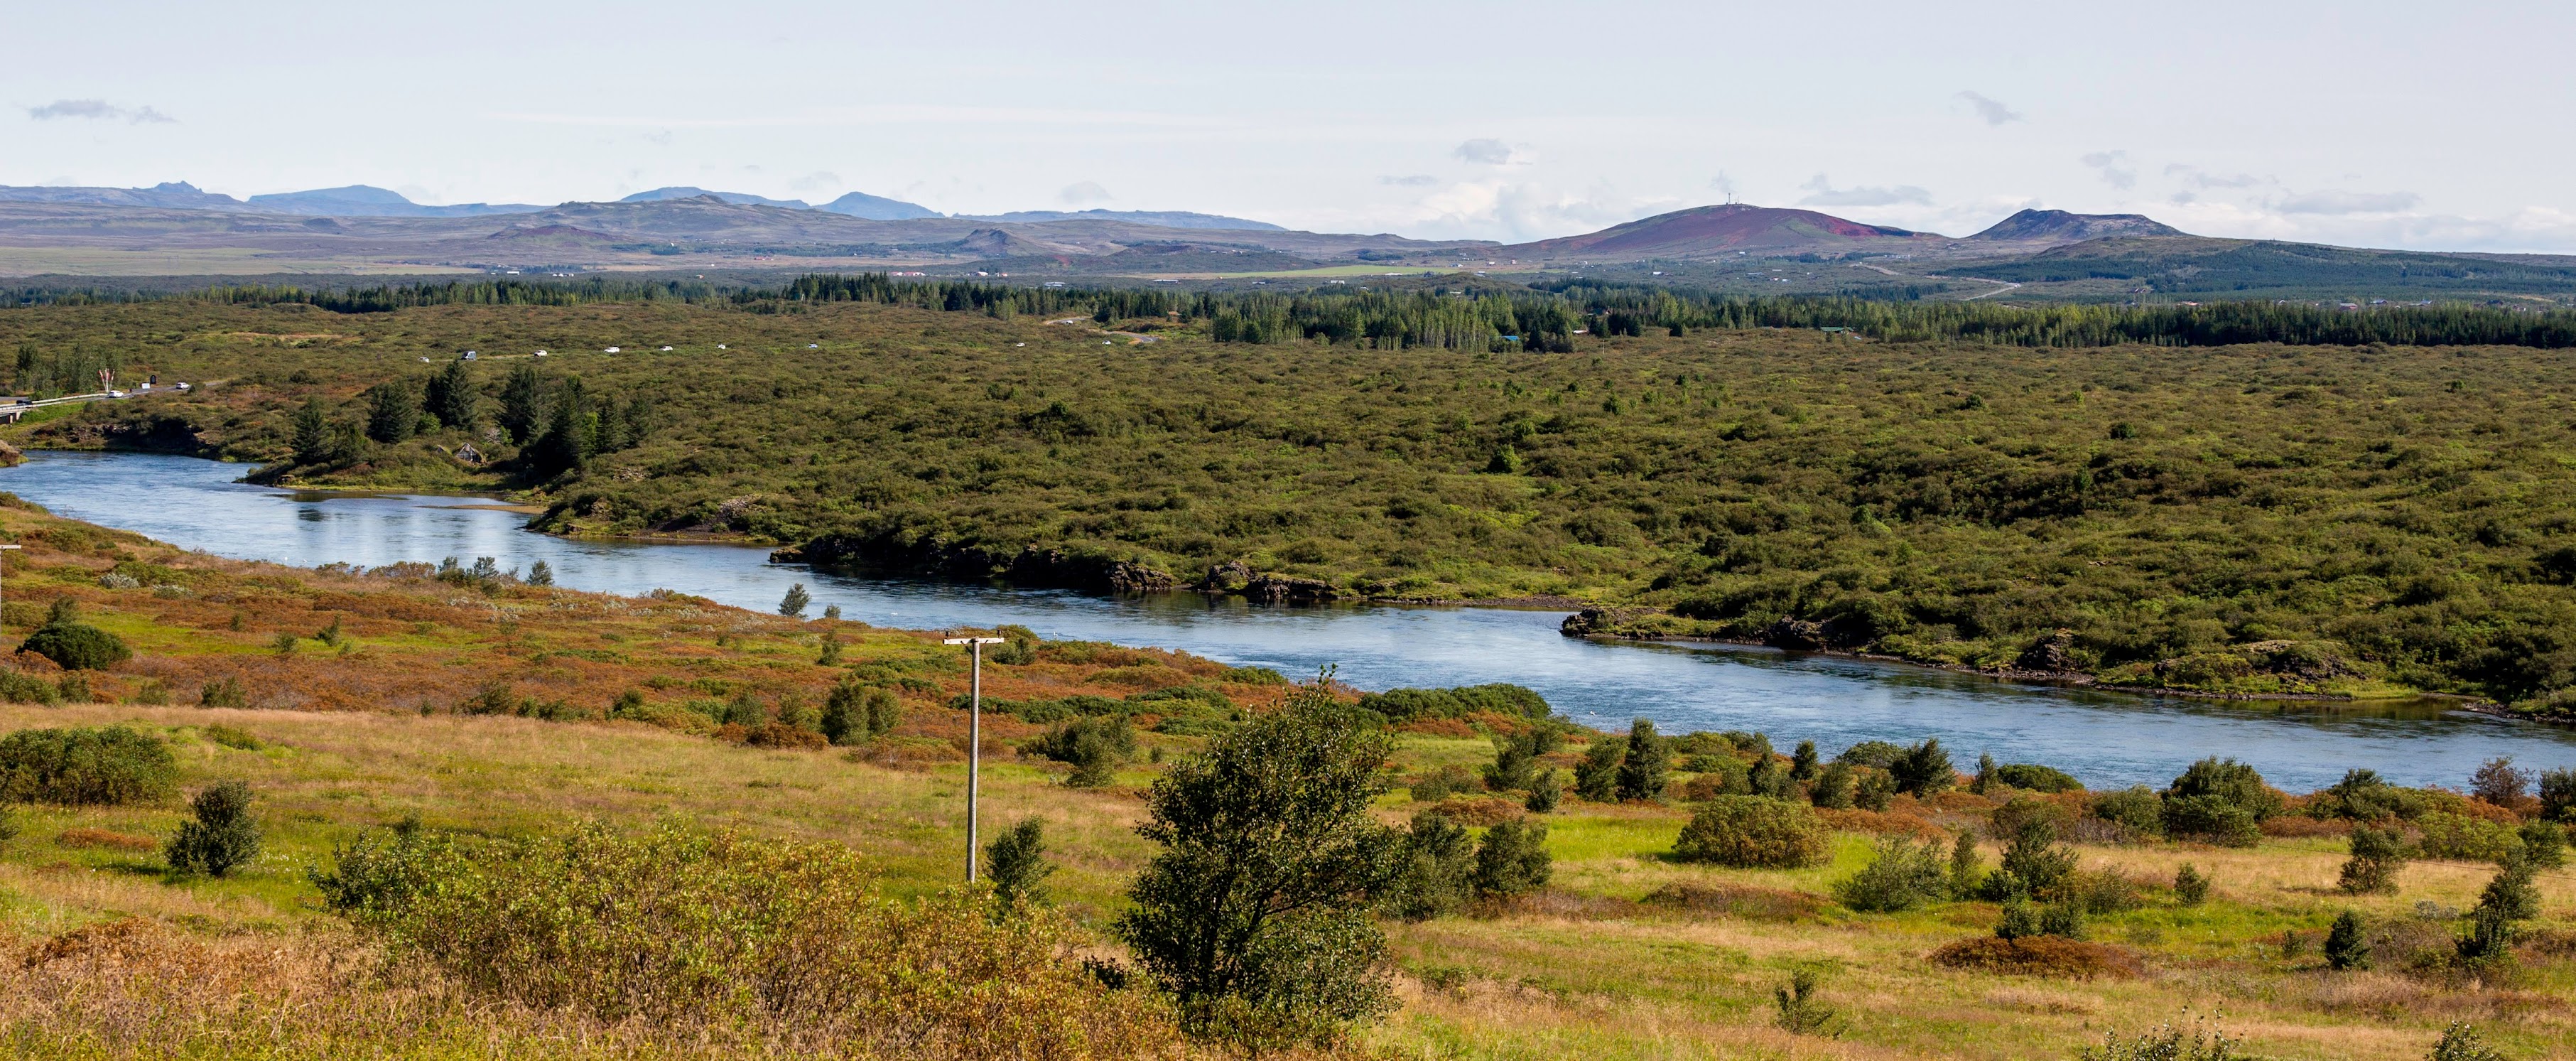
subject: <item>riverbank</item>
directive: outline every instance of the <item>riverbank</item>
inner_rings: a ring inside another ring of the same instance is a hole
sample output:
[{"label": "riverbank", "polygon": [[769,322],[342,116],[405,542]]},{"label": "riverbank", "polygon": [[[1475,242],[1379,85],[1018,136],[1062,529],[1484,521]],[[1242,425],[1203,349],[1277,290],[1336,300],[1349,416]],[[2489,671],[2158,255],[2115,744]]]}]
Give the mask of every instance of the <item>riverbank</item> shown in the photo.
[{"label": "riverbank", "polygon": [[2340,646],[2323,645],[2324,661],[2284,657],[2284,665],[2223,655],[2218,660],[2175,658],[2095,671],[2018,666],[2023,660],[2072,660],[2061,634],[2046,635],[2014,655],[1973,661],[1948,655],[1890,652],[1840,643],[1848,635],[1829,623],[1781,620],[1750,634],[1730,634],[1739,624],[1690,619],[1659,608],[1611,605],[1585,597],[1546,594],[1477,598],[1374,594],[1316,579],[1263,572],[1241,562],[1211,565],[1201,576],[1189,577],[1102,555],[1031,549],[1005,554],[974,547],[824,538],[790,545],[708,523],[686,529],[610,531],[567,517],[563,502],[531,503],[527,494],[273,482],[278,488],[355,497],[438,494],[511,500],[495,509],[529,517],[539,532],[566,540],[611,544],[708,545],[768,549],[772,562],[865,578],[929,578],[969,586],[1003,584],[1025,589],[1059,589],[1100,595],[1197,594],[1275,606],[1355,605],[1547,609],[1578,612],[1566,620],[1567,635],[1618,641],[1673,642],[1758,646],[1870,661],[1901,663],[2010,682],[2215,702],[2328,704],[2419,699],[2448,701],[2504,720],[2576,722],[2576,709],[2538,702],[2519,708],[2468,695],[2417,689],[2381,678],[2341,655]]},{"label": "riverbank", "polygon": [[2406,703],[2233,703],[2102,692],[1873,660],[1710,643],[1601,642],[1561,636],[1558,623],[1573,611],[1381,606],[1345,602],[1289,607],[1193,594],[1122,597],[955,582],[867,578],[768,563],[769,550],[734,546],[573,540],[526,532],[523,515],[455,506],[453,499],[289,493],[235,482],[239,467],[177,456],[36,452],[26,466],[0,472],[0,487],[82,518],[221,556],[315,567],[338,563],[369,567],[491,556],[501,572],[546,563],[559,587],[645,597],[660,589],[771,614],[793,584],[806,586],[812,615],[835,606],[853,620],[910,629],[1023,625],[1048,638],[1181,650],[1197,656],[1301,677],[1330,666],[1358,689],[1512,682],[1538,691],[1570,718],[1608,730],[1645,716],[1669,733],[1789,728],[1829,749],[1868,739],[1914,741],[1933,736],[1965,753],[2061,764],[2093,784],[2160,783],[2205,748],[2227,748],[2290,785],[2328,785],[2355,762],[2372,763],[2406,784],[2448,783],[2498,754],[2533,763],[2576,762],[2576,734]]},{"label": "riverbank", "polygon": [[[1779,649],[1800,654],[1922,667],[2009,683],[2046,685],[2069,689],[2094,689],[2143,697],[2162,697],[2223,703],[2366,704],[2377,702],[2429,701],[2453,704],[2459,708],[2513,721],[2574,722],[2473,697],[2400,688],[2367,695],[2351,693],[2296,693],[2218,692],[2182,687],[2102,684],[2094,675],[2078,672],[2039,671],[2010,668],[1984,668],[1829,647],[1784,646],[1760,639],[1707,635],[1621,634],[1566,628],[1565,636],[1611,643],[1678,644],[1706,644]],[[1567,626],[1575,625],[1579,616],[1567,619]]]}]

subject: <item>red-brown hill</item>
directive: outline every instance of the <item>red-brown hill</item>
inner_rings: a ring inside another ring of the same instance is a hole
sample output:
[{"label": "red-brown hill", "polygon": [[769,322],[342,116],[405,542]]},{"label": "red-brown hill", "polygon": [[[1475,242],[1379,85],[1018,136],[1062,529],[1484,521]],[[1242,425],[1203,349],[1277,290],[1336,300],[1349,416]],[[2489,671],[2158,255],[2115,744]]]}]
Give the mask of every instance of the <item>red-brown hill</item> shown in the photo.
[{"label": "red-brown hill", "polygon": [[1496,251],[1524,259],[1601,258],[1693,258],[1746,253],[1772,255],[1859,250],[1931,249],[1949,243],[1948,237],[1856,222],[1809,210],[1731,204],[1694,208],[1653,216],[1592,233],[1506,247]]}]

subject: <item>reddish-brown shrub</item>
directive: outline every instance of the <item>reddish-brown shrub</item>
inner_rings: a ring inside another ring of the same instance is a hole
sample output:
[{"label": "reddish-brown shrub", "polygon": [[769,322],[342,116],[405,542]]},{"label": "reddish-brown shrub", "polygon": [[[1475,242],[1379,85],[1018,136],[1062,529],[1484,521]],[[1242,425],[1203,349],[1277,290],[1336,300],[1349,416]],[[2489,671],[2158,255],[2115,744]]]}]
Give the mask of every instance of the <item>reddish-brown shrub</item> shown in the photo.
[{"label": "reddish-brown shrub", "polygon": [[2059,978],[2088,979],[2098,977],[2127,978],[2143,973],[2143,965],[2134,954],[2108,945],[2049,936],[2033,936],[2010,940],[1980,935],[1944,945],[1927,957],[1935,964],[1954,969]]},{"label": "reddish-brown shrub", "polygon": [[1674,883],[1665,885],[1646,895],[1642,901],[1648,906],[1697,915],[1738,917],[1754,920],[1787,922],[1816,917],[1822,910],[1825,902],[1818,896],[1796,891],[1729,884],[1707,885]]},{"label": "reddish-brown shrub", "polygon": [[106,848],[135,851],[154,851],[161,847],[160,842],[154,839],[95,828],[74,828],[63,831],[55,838],[59,846],[83,848]]},{"label": "reddish-brown shrub", "polygon": [[2261,832],[2268,837],[2293,838],[2347,835],[2351,830],[2353,822],[2343,819],[2320,819],[2297,815],[2286,814],[2267,819],[2260,823]]},{"label": "reddish-brown shrub", "polygon": [[1839,809],[1817,808],[1816,815],[1836,831],[1932,839],[1948,838],[1952,834],[1922,815],[1905,813],[1900,804],[1891,804],[1891,811],[1877,812],[1857,808]]},{"label": "reddish-brown shrub", "polygon": [[1473,737],[1477,735],[1476,729],[1464,721],[1451,718],[1425,718],[1409,721],[1395,727],[1398,732],[1434,736],[1459,737]]},{"label": "reddish-brown shrub", "polygon": [[1520,800],[1489,796],[1477,797],[1453,797],[1436,804],[1434,808],[1457,824],[1472,826],[1488,826],[1525,817],[1526,812]]}]

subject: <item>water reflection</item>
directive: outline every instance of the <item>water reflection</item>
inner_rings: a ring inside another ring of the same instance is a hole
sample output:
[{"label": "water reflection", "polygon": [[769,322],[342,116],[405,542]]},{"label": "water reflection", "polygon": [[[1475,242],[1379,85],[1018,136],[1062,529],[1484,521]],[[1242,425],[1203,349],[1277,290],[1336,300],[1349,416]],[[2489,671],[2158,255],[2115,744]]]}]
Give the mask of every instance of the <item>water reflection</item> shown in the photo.
[{"label": "water reflection", "polygon": [[2576,765],[2576,732],[2500,722],[2433,703],[2334,705],[2168,700],[2014,683],[1906,665],[1731,646],[1584,642],[1557,635],[1563,611],[1370,607],[1272,608],[1187,594],[1135,599],[836,575],[768,564],[765,548],[566,541],[521,531],[524,516],[457,498],[282,492],[231,482],[247,468],[167,456],[35,453],[25,466],[0,472],[0,487],[69,515],[213,553],[309,566],[492,557],[506,570],[545,561],[563,586],[632,594],[663,587],[753,609],[773,609],[791,582],[809,586],[815,611],[837,603],[847,618],[912,629],[1021,623],[1045,636],[1161,646],[1301,677],[1329,664],[1360,688],[1511,682],[1535,688],[1566,713],[1593,725],[1618,726],[1643,715],[1669,731],[1762,729],[1783,743],[1812,738],[1829,753],[1858,740],[1942,738],[1965,766],[1979,753],[2061,766],[2094,785],[2161,784],[2194,758],[2217,753],[2250,760],[2280,785],[2299,790],[2333,782],[2347,767],[2368,766],[2405,783],[2460,785],[2484,758],[2513,754],[2524,767]]}]

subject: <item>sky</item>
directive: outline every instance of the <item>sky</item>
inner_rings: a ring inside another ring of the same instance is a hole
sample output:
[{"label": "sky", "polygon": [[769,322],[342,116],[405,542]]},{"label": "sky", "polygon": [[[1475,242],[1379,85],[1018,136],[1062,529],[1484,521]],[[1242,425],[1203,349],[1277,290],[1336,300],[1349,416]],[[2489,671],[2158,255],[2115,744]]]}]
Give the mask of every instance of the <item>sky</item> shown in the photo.
[{"label": "sky", "polygon": [[2193,233],[2416,249],[2576,253],[2575,71],[2560,53],[2576,35],[2576,4],[2414,3],[1914,4],[1565,3],[1038,4],[690,3],[211,4],[91,0],[13,9],[0,40],[0,184],[148,185],[178,179],[233,196],[365,183],[429,203],[594,201],[673,184],[820,202],[857,190],[959,214],[1041,209],[1198,210],[1313,230],[1515,240],[1573,234],[1672,209],[1728,201],[1806,207],[1872,223],[1964,236],[2024,207],[2145,214]]}]

